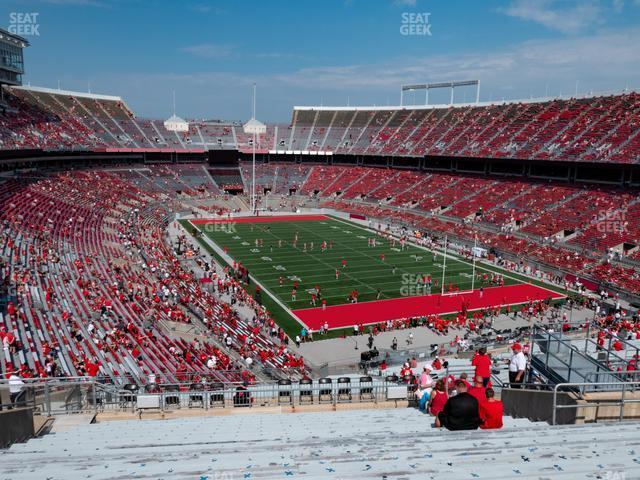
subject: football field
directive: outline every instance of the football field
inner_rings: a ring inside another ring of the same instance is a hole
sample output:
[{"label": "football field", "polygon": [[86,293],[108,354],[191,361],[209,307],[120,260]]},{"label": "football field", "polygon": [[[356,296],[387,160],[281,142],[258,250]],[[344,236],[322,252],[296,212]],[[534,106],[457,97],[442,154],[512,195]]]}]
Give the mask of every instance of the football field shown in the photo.
[{"label": "football field", "polygon": [[[459,311],[464,302],[469,310],[490,306],[524,303],[529,300],[556,296],[556,292],[529,284],[505,273],[503,287],[489,283],[495,272],[477,263],[475,280],[472,263],[466,260],[432,251],[407,243],[403,248],[399,240],[391,241],[371,230],[338,218],[316,215],[279,217],[247,217],[227,221],[197,220],[192,221],[224,254],[228,263],[240,262],[268,294],[272,295],[297,321],[316,330],[327,321],[330,329],[419,315],[453,313]],[[318,289],[320,293],[314,306],[311,297]],[[440,295],[444,279],[444,295]],[[326,308],[322,308],[322,300],[326,300]],[[352,300],[357,291],[357,303]],[[451,294],[450,289],[462,292]],[[473,281],[475,292],[470,292]],[[296,295],[292,295],[297,282]],[[489,281],[484,281],[485,272]]]}]

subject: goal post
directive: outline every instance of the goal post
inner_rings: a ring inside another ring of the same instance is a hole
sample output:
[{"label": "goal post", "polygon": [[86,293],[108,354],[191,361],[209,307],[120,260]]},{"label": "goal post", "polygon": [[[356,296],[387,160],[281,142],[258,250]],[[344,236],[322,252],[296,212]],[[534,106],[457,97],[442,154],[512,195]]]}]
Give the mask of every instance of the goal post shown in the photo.
[{"label": "goal post", "polygon": [[441,290],[441,294],[444,294],[445,278],[446,268],[447,250],[448,238],[445,234],[445,241],[443,257],[443,270],[442,275]]}]

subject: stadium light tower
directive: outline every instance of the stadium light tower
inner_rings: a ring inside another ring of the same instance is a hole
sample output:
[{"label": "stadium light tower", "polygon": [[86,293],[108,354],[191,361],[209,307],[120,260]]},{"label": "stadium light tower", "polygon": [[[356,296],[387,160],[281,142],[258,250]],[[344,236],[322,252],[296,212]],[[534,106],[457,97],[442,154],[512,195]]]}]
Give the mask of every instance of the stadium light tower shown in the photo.
[{"label": "stadium light tower", "polygon": [[425,105],[429,105],[429,91],[432,89],[440,89],[445,88],[450,89],[450,104],[454,104],[454,89],[457,87],[472,86],[476,86],[476,94],[475,103],[479,103],[480,95],[480,80],[468,80],[466,81],[443,82],[435,83],[401,85],[400,100],[400,106],[403,106],[404,100],[404,92],[412,91],[425,90]]},{"label": "stadium light tower", "polygon": [[251,208],[252,214],[255,214],[257,210],[255,188],[255,167],[256,141],[257,135],[264,134],[266,133],[266,125],[255,119],[256,109],[256,85],[254,82],[253,89],[253,110],[251,119],[243,125],[243,129],[244,133],[253,135],[252,168],[252,181],[251,204]]}]

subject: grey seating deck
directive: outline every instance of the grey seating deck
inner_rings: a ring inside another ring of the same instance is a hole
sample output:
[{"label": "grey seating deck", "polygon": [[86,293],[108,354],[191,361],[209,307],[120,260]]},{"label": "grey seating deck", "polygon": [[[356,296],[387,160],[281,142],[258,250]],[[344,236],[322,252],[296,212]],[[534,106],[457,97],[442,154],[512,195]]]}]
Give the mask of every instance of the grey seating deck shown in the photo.
[{"label": "grey seating deck", "polygon": [[431,427],[431,418],[411,409],[384,410],[380,409],[296,414],[251,414],[166,420],[118,421],[82,426],[13,446],[0,454],[0,479],[114,479],[137,478],[160,479],[268,479],[297,477],[320,479],[431,479],[585,478],[640,478],[640,424],[634,423],[552,427],[522,419],[505,418],[505,428],[499,431],[450,432]]}]

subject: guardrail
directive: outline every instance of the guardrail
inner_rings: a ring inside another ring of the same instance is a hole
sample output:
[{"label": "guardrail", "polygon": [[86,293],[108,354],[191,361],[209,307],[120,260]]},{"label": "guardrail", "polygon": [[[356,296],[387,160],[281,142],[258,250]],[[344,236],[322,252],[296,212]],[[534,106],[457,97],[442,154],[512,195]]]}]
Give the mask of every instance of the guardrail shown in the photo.
[{"label": "guardrail", "polygon": [[[415,399],[415,386],[397,382],[357,382],[327,379],[321,379],[310,383],[283,383],[271,385],[214,390],[206,388],[183,391],[165,391],[151,394],[130,392],[120,397],[116,408],[142,411],[150,409],[162,411],[186,408],[196,408],[206,410],[217,408],[239,408],[289,406],[293,407],[297,406],[318,404],[336,405],[340,403],[376,403],[384,401],[411,401]],[[108,406],[103,403],[103,408]]]},{"label": "guardrail", "polygon": [[[368,377],[353,378],[347,377],[300,381],[282,380],[278,382],[245,386],[219,383],[154,384],[141,387],[136,384],[117,386],[101,383],[92,378],[82,377],[71,379],[25,380],[23,401],[33,407],[36,413],[49,416],[53,415],[93,411],[140,409],[151,408],[148,403],[161,410],[180,408],[200,408],[205,410],[216,407],[238,407],[344,403],[392,401],[414,401],[416,385],[394,375],[383,379]],[[5,380],[0,386],[7,385]]]},{"label": "guardrail", "polygon": [[548,332],[538,328],[533,335],[535,346],[539,348],[539,352],[533,351],[532,359],[540,363],[536,368],[541,369],[547,374],[555,375],[557,381],[570,382],[577,380],[587,383],[587,375],[595,373],[611,372],[612,370],[591,356],[582,352],[573,344],[572,340],[565,339],[561,332]]},{"label": "guardrail", "polygon": [[632,382],[614,382],[620,389],[620,400],[599,400],[592,403],[585,403],[573,405],[557,405],[557,396],[559,389],[571,390],[575,392],[578,387],[606,385],[611,386],[613,382],[596,382],[598,383],[588,382],[560,383],[555,385],[553,389],[552,420],[551,424],[556,425],[557,409],[599,408],[604,407],[620,407],[618,420],[621,421],[624,419],[625,404],[640,403],[640,398],[636,399],[625,399],[625,394],[630,390],[637,390],[640,386],[640,382],[634,381]]},{"label": "guardrail", "polygon": [[[245,385],[239,382],[223,382],[204,379],[188,378],[183,382],[161,382],[142,385],[131,383],[115,385],[97,377],[61,377],[42,379],[23,379],[23,392],[19,401],[30,404],[38,414],[51,415],[91,411],[113,410],[134,407],[138,395],[156,395],[162,408],[193,407],[198,403],[203,408],[209,408],[211,402],[195,401],[196,398],[217,398],[215,404],[222,402],[226,406],[238,404],[234,399],[239,392],[247,392],[241,395],[251,398],[251,405],[283,405],[283,397],[289,397],[291,405],[307,403],[314,400],[324,404],[330,398],[337,403],[344,401],[370,401],[399,400],[398,393],[404,387],[404,398],[410,401],[414,400],[420,373],[402,378],[390,372],[385,376],[369,375],[297,380],[289,379]],[[459,378],[462,373],[467,373],[470,384],[473,382],[474,366],[449,366],[431,376],[435,379]],[[492,374],[492,384],[497,390],[503,387],[498,375]],[[0,380],[0,388],[8,388],[9,380]],[[401,387],[392,389],[393,398],[388,397],[391,387]]]}]

